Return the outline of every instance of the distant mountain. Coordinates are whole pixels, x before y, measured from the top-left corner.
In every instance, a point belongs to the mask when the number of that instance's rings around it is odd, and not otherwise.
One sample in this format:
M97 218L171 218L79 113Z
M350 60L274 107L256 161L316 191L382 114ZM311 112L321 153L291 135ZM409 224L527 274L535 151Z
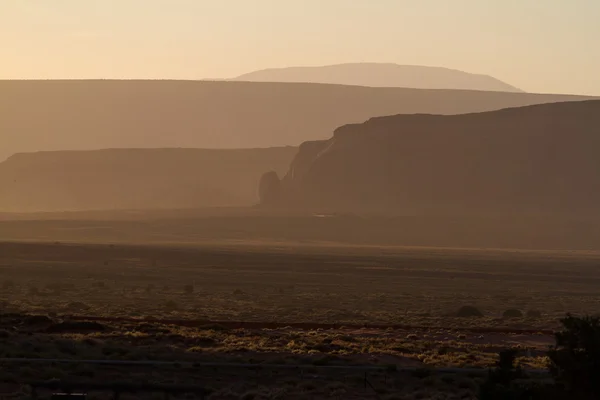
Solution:
M294 147L279 148L228 150L181 149L113 149L94 151L66 151L17 154L0 164L0 211L23 212L45 211L189 208L224 206L248 206L258 203L257 185L262 172L266 170L272 170L284 173L297 151Z
M373 87L397 87L427 89L449 89L512 92L522 92L522 90L501 81L491 76L467 73L462 71L438 67L403 65L387 63L349 63L343 64L314 67L295 67L266 69L245 74L233 79L237 81L272 82L305 82L329 84L355 85Z
M248 148L297 145L305 141L328 138L335 128L345 124L362 122L372 117L406 113L458 114L540 103L585 99L590 97L493 92L391 88L375 88L318 84L186 81L0 81L0 161L14 153L55 150L84 150L108 148Z
M277 196L271 195L273 205L330 212L342 211L387 213L409 215L559 215L600 216L600 159L596 151L600 146L600 100L538 105L481 113L448 116L436 115L401 115L371 119L364 123L341 126L329 140L304 143L282 182Z

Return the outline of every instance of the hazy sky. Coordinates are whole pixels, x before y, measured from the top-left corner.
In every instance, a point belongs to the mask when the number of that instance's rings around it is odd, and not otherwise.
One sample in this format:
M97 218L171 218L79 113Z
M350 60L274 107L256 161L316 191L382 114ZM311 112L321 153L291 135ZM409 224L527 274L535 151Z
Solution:
M441 66L490 75L528 91L600 95L600 0L0 0L0 79L33 78L159 78L192 79L232 77L255 69L300 65L320 65L347 62L392 62L402 64Z

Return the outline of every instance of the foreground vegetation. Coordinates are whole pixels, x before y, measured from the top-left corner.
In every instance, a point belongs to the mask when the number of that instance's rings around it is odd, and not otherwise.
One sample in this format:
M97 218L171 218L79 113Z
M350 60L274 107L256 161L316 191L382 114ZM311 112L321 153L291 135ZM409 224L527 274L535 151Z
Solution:
M532 396L531 386L550 384L536 375L559 360L547 349L555 343L553 330L575 331L577 318L558 322L569 310L593 314L600 297L596 290L599 277L595 255L585 254L399 249L372 249L281 247L277 248L235 247L189 248L112 245L25 244L5 243L0 248L0 357L92 360L151 361L149 365L122 366L114 365L11 363L0 367L0 393L15 393L16 398L28 398L28 388L21 383L34 380L119 381L202 385L211 389L213 399L344 398L422 399L473 399L481 396L481 388L492 387L491 396L506 392L512 398L522 392ZM486 369L496 364L499 351L516 349L510 368L510 379L486 377ZM363 370L323 369L332 366L368 366L380 368L368 372L367 386ZM250 363L254 368L204 367L202 363ZM564 369L548 371L562 387L566 387ZM563 335L556 348L576 342ZM303 366L299 369L280 369L280 365ZM443 372L432 372L432 368L452 368ZM155 361L174 362L161 366Z
M0 301L4 309L11 311L106 316L151 317L220 320L296 322L405 324L461 328L474 326L555 329L557 319L572 310L593 314L600 299L597 287L600 277L598 257L584 254L496 252L424 249L373 249L282 247L259 248L250 246L198 248L112 245L73 245L57 244L0 244ZM457 318L458 309L471 305L483 314L478 318ZM510 308L518 311L517 317L504 315Z
M112 382L113 387L134 388L141 384L166 385L177 388L193 383L207 391L212 399L232 398L252 399L295 398L370 398L406 399L435 398L443 399L476 398L483 400L518 399L596 399L600 393L597 382L600 335L600 319L595 317L579 318L569 315L562 320L563 329L555 335L556 342L546 353L544 368L548 366L548 374L532 371L524 362L523 349L509 345L499 346L500 358L489 357L497 366L486 374L484 369L436 370L433 364L419 363L405 355L426 345L413 334L406 336L416 342L402 348L390 332L340 332L272 330L255 331L242 329L231 330L218 326L207 326L195 329L145 323L111 326L89 321L55 320L42 316L3 314L0 319L0 357L7 365L0 370L0 389L17 398L29 398L31 394L27 382ZM40 364L30 361L14 362L32 358L41 358L57 360ZM105 360L109 364L97 364L98 360Z

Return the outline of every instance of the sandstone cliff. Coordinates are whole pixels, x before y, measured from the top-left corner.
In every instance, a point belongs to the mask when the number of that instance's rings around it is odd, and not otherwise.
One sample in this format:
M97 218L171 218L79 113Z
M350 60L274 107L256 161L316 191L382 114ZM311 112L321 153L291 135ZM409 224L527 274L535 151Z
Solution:
M351 124L340 127L329 140L303 144L282 183L279 206L327 211L357 211L380 212L409 215L425 215L579 214L600 214L600 158L597 154L600 147L600 101L547 104L480 113L449 116L416 114L373 118L362 124Z

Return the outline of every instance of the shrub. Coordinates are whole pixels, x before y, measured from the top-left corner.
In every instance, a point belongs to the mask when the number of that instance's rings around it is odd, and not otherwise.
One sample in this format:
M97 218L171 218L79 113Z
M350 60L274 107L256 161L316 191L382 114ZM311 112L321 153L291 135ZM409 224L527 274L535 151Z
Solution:
M455 382L456 377L453 375L447 374L445 374L440 377L441 381L449 385L453 385Z
M516 309L509 309L503 312L503 318L521 318L523 317L523 313L520 310Z
M107 326L97 322L91 321L65 321L58 323L54 324L47 328L47 333L81 333L98 332L102 332L107 330Z
M230 329L225 326L220 324L216 324L212 323L213 324L206 324L202 325L197 328L199 330L204 330L223 331L227 331Z
M600 350L600 317L576 317L569 314L561 321L564 330L556 333L556 344L548 353L550 371L556 382L564 387L577 398L585 399L590 398L600 398Z
M98 281L93 283L93 287L95 287L101 289L105 288L106 286L105 282L103 281Z
M483 313L480 310L473 306L463 306L457 311L456 316L459 317L465 318L472 317L483 317Z
M64 291L73 290L75 289L75 285L71 283L53 282L55 283L50 283L45 286L46 289L53 292L55 294L60 294Z
M53 322L50 318L44 315L30 315L32 316L28 316L23 320L23 324L27 326L42 326L52 324Z
M541 318L542 316L542 315L541 311L535 310L528 310L526 314L527 318Z
M11 280L5 280L2 285L2 288L5 290L11 290L15 288L16 287L15 283Z
M67 304L65 307L66 310L72 312L79 312L88 311L91 307L88 305L82 302L78 301L74 301Z
M432 375L433 371L430 369L423 367L425 368L418 368L412 371L411 370L411 375L416 378L420 379L424 379Z
M330 365L333 361L337 360L337 357L328 354L322 357L313 360L312 364L316 366L326 366Z
M516 350L510 350L500 353L500 359L495 369L489 371L488 377L480 387L479 400L507 400L511 399L528 400L573 399L590 400L600 398L600 361L600 317L575 317L569 314L561 322L563 326L562 331L556 333L556 344L548 353L550 373L554 379L554 383L539 383L523 380L527 377L517 365L515 368Z
M176 310L180 307L178 305L175 301L171 300L169 300L165 302L165 308L169 310Z
M61 293L61 288L59 284L52 283L45 285L46 290L53 292L56 295L60 295Z
M481 400L494 400L525 399L529 398L527 389L516 384L515 381L525 378L525 376L520 366L515 365L517 352L514 348L500 352L498 361L495 368L490 370L487 379L481 384L478 398Z

